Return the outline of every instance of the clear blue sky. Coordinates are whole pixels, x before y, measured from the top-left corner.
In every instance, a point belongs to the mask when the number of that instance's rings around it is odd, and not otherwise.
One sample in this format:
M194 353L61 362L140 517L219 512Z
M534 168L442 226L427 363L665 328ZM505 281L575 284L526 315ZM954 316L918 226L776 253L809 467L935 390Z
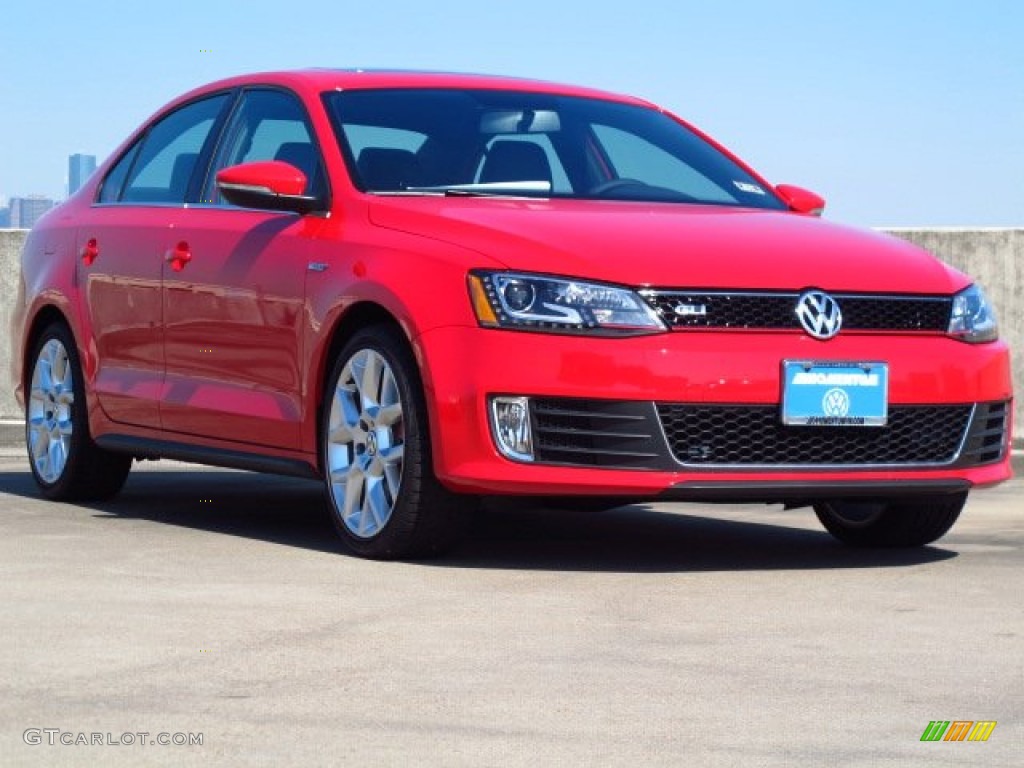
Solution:
M312 66L402 67L521 75L592 86L646 97L684 116L721 140L773 181L806 185L827 197L829 218L861 225L1024 226L1024 4L1018 0L791 2L684 0L514 0L510 2L471 0L365 0L358 2L227 0L116 3L9 3L0 17L0 195L63 194L69 153L82 152L105 158L129 131L171 98L203 82L242 72Z

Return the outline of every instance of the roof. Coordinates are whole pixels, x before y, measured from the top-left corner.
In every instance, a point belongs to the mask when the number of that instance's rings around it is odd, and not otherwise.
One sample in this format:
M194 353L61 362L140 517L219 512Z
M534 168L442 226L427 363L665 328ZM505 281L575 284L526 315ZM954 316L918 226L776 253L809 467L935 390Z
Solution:
M501 90L521 90L561 95L586 97L649 105L643 100L599 90L532 79L493 75L390 69L347 69L310 68L300 70L264 72L241 75L210 83L194 90L176 102L210 90L253 84L275 84L290 87L298 91L315 91L348 90L382 88L447 88Z

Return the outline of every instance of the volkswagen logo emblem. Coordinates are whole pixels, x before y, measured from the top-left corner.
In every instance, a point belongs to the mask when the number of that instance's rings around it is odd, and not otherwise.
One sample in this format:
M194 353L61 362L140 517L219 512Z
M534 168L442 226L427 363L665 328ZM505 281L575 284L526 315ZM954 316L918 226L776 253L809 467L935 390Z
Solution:
M842 315L841 310L836 300L826 293L818 290L809 290L800 295L795 307L795 313L801 325L808 334L815 338L824 340L834 337L840 330L842 323Z
M849 396L845 390L837 388L832 388L826 392L823 398L822 405L824 415L828 417L845 417L849 414L850 402Z

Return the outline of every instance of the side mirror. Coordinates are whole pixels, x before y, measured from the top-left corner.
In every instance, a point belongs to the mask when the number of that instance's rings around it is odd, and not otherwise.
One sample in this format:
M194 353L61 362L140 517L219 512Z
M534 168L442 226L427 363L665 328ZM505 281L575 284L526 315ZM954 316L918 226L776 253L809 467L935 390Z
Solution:
M781 184L776 186L775 190L787 205L794 212L816 216L822 216L826 203L824 198L809 190L793 185Z
M308 180L303 172L290 164L279 161L262 161L241 164L224 168L216 174L216 185L222 196L231 203L243 207L294 212L304 214L317 209L322 203L317 197L303 195Z

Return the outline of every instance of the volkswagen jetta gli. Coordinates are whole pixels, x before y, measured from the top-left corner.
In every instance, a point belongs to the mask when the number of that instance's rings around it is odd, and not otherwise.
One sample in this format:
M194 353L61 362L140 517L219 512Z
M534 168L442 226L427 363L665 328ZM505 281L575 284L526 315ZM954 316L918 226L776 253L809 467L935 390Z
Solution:
M830 533L855 546L919 546L939 538L955 523L970 490L1008 479L1011 387L1008 353L981 287L920 249L896 240L823 222L821 198L797 187L772 185L714 141L675 116L640 100L572 87L503 78L421 73L312 70L238 77L199 88L174 101L132 134L78 193L45 217L26 239L16 317L15 387L25 407L30 470L49 499L101 499L119 491L134 459L170 458L322 479L338 531L353 552L375 558L436 552L452 540L476 497L502 495L618 504L638 499L774 502L813 508Z

